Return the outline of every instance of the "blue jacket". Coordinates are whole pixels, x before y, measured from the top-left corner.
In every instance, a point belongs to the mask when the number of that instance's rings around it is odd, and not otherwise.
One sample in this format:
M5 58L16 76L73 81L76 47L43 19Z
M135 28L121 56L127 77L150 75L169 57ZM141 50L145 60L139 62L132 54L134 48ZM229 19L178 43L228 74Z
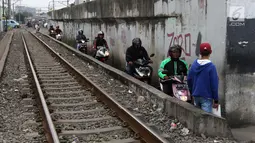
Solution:
M191 67L190 72L189 70L187 81L188 79L188 85L190 89L192 96L198 97L202 97L218 100L218 77L215 65L209 60L195 60Z

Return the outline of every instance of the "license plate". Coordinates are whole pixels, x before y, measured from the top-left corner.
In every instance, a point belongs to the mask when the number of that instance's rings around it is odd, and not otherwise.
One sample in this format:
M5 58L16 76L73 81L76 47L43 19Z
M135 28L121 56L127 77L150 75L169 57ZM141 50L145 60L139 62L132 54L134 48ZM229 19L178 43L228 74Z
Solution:
M183 84L180 84L176 85L176 88L181 89L183 89L187 87L187 85Z

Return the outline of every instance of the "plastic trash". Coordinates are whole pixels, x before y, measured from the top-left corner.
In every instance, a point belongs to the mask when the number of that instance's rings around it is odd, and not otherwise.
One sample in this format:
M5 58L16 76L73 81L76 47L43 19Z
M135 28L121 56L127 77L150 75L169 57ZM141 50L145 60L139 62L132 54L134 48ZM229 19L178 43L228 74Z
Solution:
M221 117L221 107L219 103L218 108L217 110L217 108L213 108L212 113L217 116Z
M79 139L74 135L73 136L74 139L72 143L80 143Z

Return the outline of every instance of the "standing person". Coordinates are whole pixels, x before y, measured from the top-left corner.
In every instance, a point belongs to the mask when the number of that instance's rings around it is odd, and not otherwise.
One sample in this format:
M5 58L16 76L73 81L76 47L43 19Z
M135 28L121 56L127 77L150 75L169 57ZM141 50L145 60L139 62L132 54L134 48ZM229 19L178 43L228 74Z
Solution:
M212 52L211 45L208 43L202 43L200 46L200 52L201 58L194 61L188 74L188 83L190 90L191 95L194 97L194 101L195 105L196 106L207 112L212 113L212 108L218 108L218 77L215 65L209 60L210 56Z

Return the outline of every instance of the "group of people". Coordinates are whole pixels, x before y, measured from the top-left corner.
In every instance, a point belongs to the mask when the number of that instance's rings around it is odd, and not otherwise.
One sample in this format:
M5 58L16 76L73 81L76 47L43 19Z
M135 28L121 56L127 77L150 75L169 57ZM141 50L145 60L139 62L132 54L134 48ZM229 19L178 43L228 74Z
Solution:
M49 29L49 33L51 33L52 30L55 31L56 34L62 34L62 30L58 27L60 26L56 26L56 28L55 30L52 24Z
M97 47L100 46L104 46L109 50L108 44L107 43L105 39L104 38L104 33L103 31L99 31L97 34L97 38L96 36L93 44L93 46L97 51ZM87 39L82 29L79 29L77 33L78 33L76 37L76 49L78 50L80 48L80 44L82 40L87 41L86 39ZM49 29L49 33L50 33L52 29L53 30L57 33L55 34L62 34L62 30L58 27L60 26L56 26L56 28L55 30L52 24ZM96 55L96 52L95 53Z
M218 77L215 65L209 60L210 56L212 52L211 45L208 43L202 43L200 46L200 52L201 58L194 61L190 69L188 65L184 60L180 59L182 52L182 46L178 45L171 46L168 51L169 56L161 62L158 72L159 79L169 79L169 77L176 75L183 75L187 76L187 79L189 90L193 98L194 105L198 107L207 112L211 113L213 108L218 108ZM142 45L140 38L135 38L132 42L132 46L127 49L126 54L126 70L129 75L133 76L133 74L135 69L134 65L134 61L144 58L152 63L152 61L148 55L147 51ZM171 96L174 95L171 86L172 82L168 82L163 84L163 92ZM165 74L162 72L166 70L169 73Z
M103 31L99 31L97 34L97 38L96 36L93 44L93 48L97 50L97 47L100 46L105 46L109 51L109 47L106 40L104 38L104 33ZM79 30L78 31L78 35L76 37L77 49L79 49L79 43L81 43L81 39L82 40L86 41L86 37L83 33L83 30L81 29ZM96 55L96 52L95 53Z
M182 46L178 45L171 46L168 51L168 57L162 61L159 67L158 71L158 75L160 79L169 79L169 77L176 75L183 75L187 76L187 81L190 93L191 93L194 105L198 107L207 112L211 113L213 108L218 108L218 77L215 65L209 60L210 56L212 52L211 45L208 43L202 43L200 46L200 52L201 58L194 61L190 69L186 61L180 59L182 52ZM129 75L134 76L135 67L134 62L138 59L146 59L149 63L153 63L153 62L148 55L146 49L142 46L142 42L140 38L135 38L132 40L132 44L126 51L126 71ZM104 31L99 31L94 41L93 46L96 50L98 46L104 46L109 49L108 45L104 37ZM172 82L167 82L162 85L163 87L163 92L173 97L173 92L171 86ZM86 40L86 36L83 34L83 30L79 29L77 37L76 35L77 49L81 40ZM59 28L59 26L57 26L55 32L59 33L63 32ZM164 70L168 70L167 74L162 73ZM49 30L55 30L52 25Z

